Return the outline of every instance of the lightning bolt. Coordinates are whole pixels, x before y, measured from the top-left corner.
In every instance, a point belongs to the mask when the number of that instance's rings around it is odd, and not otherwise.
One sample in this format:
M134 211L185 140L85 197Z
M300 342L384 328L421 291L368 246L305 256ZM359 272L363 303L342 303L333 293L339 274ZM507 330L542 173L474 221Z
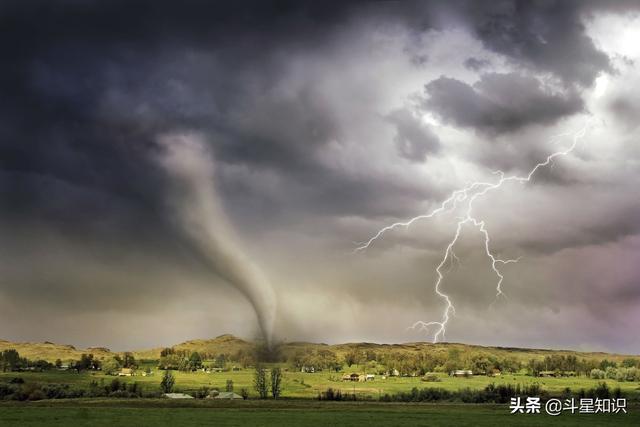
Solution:
M555 158L569 155L577 146L579 142L585 135L590 123L586 123L584 127L574 132L568 132L557 135L551 138L550 143L556 143L566 137L572 137L572 142L567 149L550 153L545 159L534 166L527 175L521 176L515 175L507 176L501 171L491 172L499 177L496 182L486 182L480 181L467 184L464 188L453 191L437 208L428 213L416 216L406 221L393 223L382 228L368 240L361 243L354 249L354 253L364 251L369 248L377 241L383 238L386 233L398 228L407 228L417 221L432 218L443 213L450 213L459 206L466 204L463 217L458 218L456 229L444 252L441 260L436 269L437 278L435 284L435 293L446 303L440 321L417 321L408 329L416 329L427 332L434 331L433 339L434 343L445 336L446 328L451 316L455 314L455 308L450 297L440 289L445 275L442 270L449 259L451 270L454 260L460 262L455 253L454 248L465 226L473 226L480 232L484 239L484 253L491 262L491 268L497 279L496 284L496 300L500 297L506 297L502 289L504 278L499 266L518 262L521 258L511 259L500 259L491 250L491 238L484 221L475 217L473 213L474 202L489 193L502 187L505 183L512 182L523 184L529 183L537 172L542 168L551 165Z

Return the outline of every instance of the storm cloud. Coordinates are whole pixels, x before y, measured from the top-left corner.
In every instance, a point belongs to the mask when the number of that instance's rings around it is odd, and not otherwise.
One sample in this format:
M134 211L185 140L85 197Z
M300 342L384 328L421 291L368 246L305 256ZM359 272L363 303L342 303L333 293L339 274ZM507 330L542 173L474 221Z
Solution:
M543 88L539 80L533 77L527 77L516 73L504 74L491 73L483 75L479 81L472 86L453 78L441 77L427 84L424 89L428 97L425 101L425 107L438 115L445 121L459 127L467 127L493 135L517 131L526 126L535 124L539 125L552 124L560 119L578 113L584 106L578 94L572 91L568 94L551 93Z
M582 127L589 117L594 124L576 150L538 173L528 185L509 185L476 203L477 214L484 218L497 254L523 260L505 268L505 289L510 302L491 306L493 281L477 233L470 229L455 251L464 263L453 267L444 286L461 306L446 338L485 344L582 347L638 352L640 348L629 340L640 301L632 285L638 282L638 204L632 195L638 185L637 94L637 8L633 2L524 1L382 2L234 2L68 1L3 1L0 11L2 69L0 79L0 338L20 340L46 340L124 348L154 346L230 332L246 336L259 335L262 295L233 286L228 264L211 257L178 214L200 206L188 190L176 191L177 177L158 161L170 136L198 135L203 155L197 169L207 171L199 188L210 189L219 221L201 221L214 243L220 230L231 234L233 243L278 297L273 333L277 339L411 341L430 337L405 331L416 320L437 317L443 308L433 292L434 271L455 228L455 218L445 215L395 230L364 253L352 255L353 248L385 226L435 209L451 192L475 180L495 180L494 169L520 175L571 140L550 138ZM160 328L167 318L183 318L182 329ZM607 317L597 313L597 304L605 300ZM179 209L166 203L181 199Z

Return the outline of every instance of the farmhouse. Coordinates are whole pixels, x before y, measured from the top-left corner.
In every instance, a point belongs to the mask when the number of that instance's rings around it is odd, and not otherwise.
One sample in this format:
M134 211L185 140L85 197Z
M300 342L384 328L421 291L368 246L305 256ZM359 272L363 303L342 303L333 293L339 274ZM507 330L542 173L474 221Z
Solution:
M343 375L342 380L345 381L365 381L365 376L357 373L350 373L352 374L347 374ZM362 379L359 378L362 377Z
M122 368L120 372L119 371L118 376L133 376L134 374L134 370L131 368Z
M243 400L243 397L233 392L221 392L216 396L212 398L217 399L239 400Z

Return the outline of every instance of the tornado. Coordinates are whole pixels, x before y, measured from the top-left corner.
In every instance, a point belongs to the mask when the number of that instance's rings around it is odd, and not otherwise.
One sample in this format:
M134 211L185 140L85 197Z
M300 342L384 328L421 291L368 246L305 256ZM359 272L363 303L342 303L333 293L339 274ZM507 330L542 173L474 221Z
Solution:
M256 263L251 260L242 249L240 242L224 211L216 191L214 173L215 163L213 154L200 136L191 134L165 135L156 138L161 150L157 157L158 162L167 173L170 179L167 203L178 225L206 261L213 271L245 296L252 306L256 314L261 332L268 346L271 346L276 309L276 300L274 291L266 277Z

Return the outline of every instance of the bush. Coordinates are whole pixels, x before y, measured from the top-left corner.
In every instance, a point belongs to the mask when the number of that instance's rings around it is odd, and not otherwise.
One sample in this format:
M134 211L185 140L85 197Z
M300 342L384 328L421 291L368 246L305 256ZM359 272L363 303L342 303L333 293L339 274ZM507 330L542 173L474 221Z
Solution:
M341 390L336 390L329 388L324 392L320 393L318 396L318 400L337 401L356 401L357 399L355 394L342 394Z
M609 366L605 369L605 377L608 379L615 379L617 374L617 370L615 367Z
M508 403L511 397L522 395L535 396L545 396L546 394L537 383L529 386L522 386L518 385L514 386L510 384L502 385L489 384L483 390L474 390L467 388L453 392L440 388L424 388L422 389L414 388L409 392L400 392L393 395L386 394L380 397L380 401L419 402L452 401L460 401L466 403Z

